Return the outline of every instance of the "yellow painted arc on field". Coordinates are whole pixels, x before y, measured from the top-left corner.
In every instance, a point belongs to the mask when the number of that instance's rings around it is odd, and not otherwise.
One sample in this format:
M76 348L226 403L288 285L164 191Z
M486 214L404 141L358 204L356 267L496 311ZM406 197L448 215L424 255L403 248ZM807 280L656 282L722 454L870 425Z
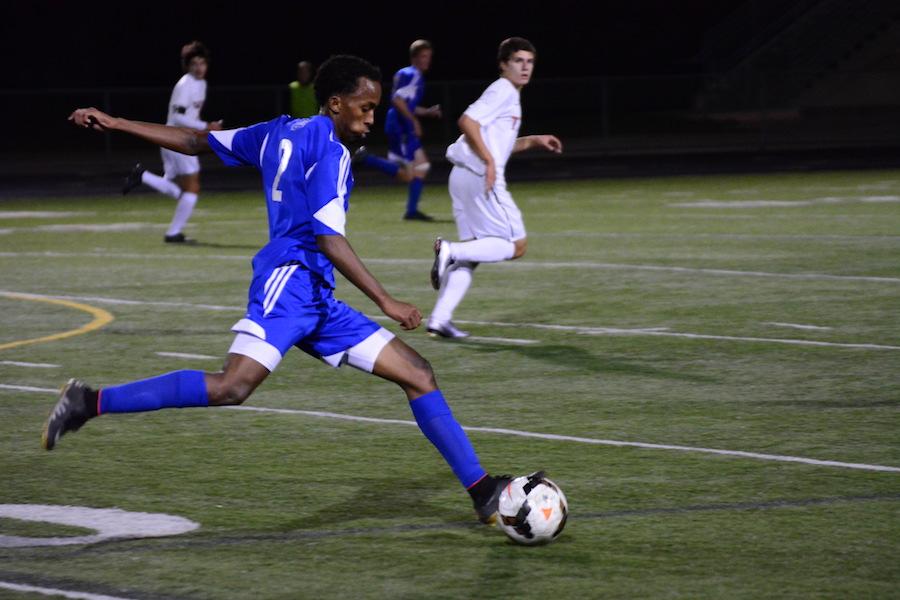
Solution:
M89 313L94 317L92 321L78 328L41 337L14 341L0 344L0 351L21 346L59 340L87 333L101 328L114 320L113 315L104 309L72 301L57 298L28 294L0 291L0 296L16 300L23 300L41 302L64 306Z

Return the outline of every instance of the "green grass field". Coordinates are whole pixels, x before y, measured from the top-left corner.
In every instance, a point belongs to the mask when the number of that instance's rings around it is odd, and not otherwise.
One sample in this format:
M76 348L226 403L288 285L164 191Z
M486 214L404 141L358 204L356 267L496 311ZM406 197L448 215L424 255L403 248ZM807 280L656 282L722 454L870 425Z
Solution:
M188 247L163 246L161 239L173 205L163 196L7 200L0 203L0 415L0 503L69 505L171 514L196 521L201 528L183 535L53 547L4 547L0 537L0 597L21 597L2 582L132 598L588 598L900 598L900 171L512 184L529 229L529 253L519 262L482 266L456 320L479 338L458 343L429 339L422 330L400 335L429 359L461 424L562 436L551 439L475 430L469 433L485 465L494 472L523 474L542 467L568 494L572 519L557 543L535 549L513 545L496 529L477 526L466 494L417 428L402 423L350 421L301 411L412 421L400 389L349 368L333 370L295 350L244 406L297 412L196 409L103 417L64 439L52 454L40 449L40 431L57 387L73 376L104 386L183 368L217 370L232 339L229 328L243 313L252 255L266 239L265 211L258 194L204 194L189 233L204 243ZM427 279L434 236L455 237L446 187L434 184L422 208L444 219L432 224L401 222L402 188L356 188L347 237L394 296L416 303L427 315L435 298ZM0 536L85 536L83 528L0 518ZM378 309L343 280L336 295L375 317ZM102 308L115 320L88 333L55 339L92 321ZM716 454L712 449L763 455Z

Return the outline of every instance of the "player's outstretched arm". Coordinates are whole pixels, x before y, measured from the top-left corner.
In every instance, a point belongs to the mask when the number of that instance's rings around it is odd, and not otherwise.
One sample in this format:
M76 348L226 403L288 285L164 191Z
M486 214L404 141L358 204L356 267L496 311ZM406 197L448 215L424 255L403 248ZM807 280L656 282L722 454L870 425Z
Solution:
M336 235L320 235L316 237L317 244L321 250L344 277L376 303L385 315L398 322L403 329L410 330L415 329L421 322L422 317L418 308L411 304L399 301L390 296L376 278L370 273L344 236Z
M206 132L183 128L131 120L111 116L95 108L78 108L67 118L77 126L94 129L100 131L118 131L130 134L162 147L184 154L195 155L210 151Z
M533 148L542 148L555 153L562 153L562 143L558 138L552 135L532 135L517 138L513 149L513 153L519 152Z

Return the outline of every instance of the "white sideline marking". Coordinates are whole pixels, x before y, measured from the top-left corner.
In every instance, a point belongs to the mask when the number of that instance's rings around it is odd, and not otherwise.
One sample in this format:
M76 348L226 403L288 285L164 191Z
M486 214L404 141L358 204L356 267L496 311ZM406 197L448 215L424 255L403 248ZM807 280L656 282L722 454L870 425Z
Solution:
M813 465L874 471L900 472L900 467L822 460L799 457L717 449L710 448L601 439L532 432L511 429L470 426L463 426L463 430L559 441L567 441L599 445L694 452L784 462L794 462ZM232 410L282 414L293 414L359 422L413 426L418 426L416 421L368 417L321 411L313 411L294 409L284 409L249 406L230 406L225 408ZM30 391L57 393L57 389L41 388L30 388ZM19 386L1 386L14 388Z
M771 461L804 463L804 464L873 471L900 472L900 467L822 460L791 456L687 446L622 441L531 432L510 429L472 426L462 426L465 431L481 432L558 441L566 441L598 445L692 452L748 458ZM417 426L415 421L366 417L321 411L310 411L291 409L281 409L247 406L232 406L228 409L283 414L294 414L361 422Z
M489 325L487 326L531 328L559 331L571 331L586 335L650 335L691 339L705 339L727 341L741 341L757 343L773 343L789 345L886 350L900 350L900 346L865 343L844 343L794 339L766 338L672 332L663 327L645 328L621 328L586 326L574 326L532 323L516 323L466 320L458 320L459 324ZM217 311L244 311L243 307L236 307L175 302L126 300L110 298L75 296L30 294L37 297L60 298L93 302L117 304L160 306L182 308L199 308ZM371 316L374 321L391 321L385 316Z
M117 232L138 231L150 228L158 229L166 226L161 224L133 222L133 223L88 224L66 224L44 225L28 228L33 231L61 233L76 233L87 232L94 233Z
M17 391L33 392L46 393L59 393L59 389L49 388L45 388L28 386L5 384L0 384L0 389L3 389Z
M798 329L805 330L824 330L822 331L833 330L829 327L818 326L799 324L779 322L763 322L765 324L782 327Z
M876 203L900 202L900 196L892 195L883 195L881 196L845 196L823 197L804 200L745 200L741 201L701 200L693 202L673 203L667 205L671 207L684 208L751 208L774 207L803 207L817 205L823 205L840 204L853 202Z
M61 366L56 364L42 363L35 363L16 361L2 360L0 364L5 365L26 367L33 368L58 368Z
M39 218L65 218L77 216L91 216L96 213L90 212L53 211L0 211L0 219L16 219Z
M155 352L155 354L161 356L165 357L169 357L191 359L215 360L221 358L221 357L207 355L186 353L170 352Z
M37 593L47 596L62 596L68 598L79 600L134 600L128 598L83 592L74 591L12 583L0 581L0 588L8 589L13 591Z
M900 278L894 277L839 275L816 273L782 273L673 266L570 261L571 262L522 262L514 261L504 267L534 269L548 268L555 269L564 268L661 271L734 276L765 277L810 280L834 280L900 283ZM165 260L179 259L188 260L209 260L250 261L250 257L241 255L217 255L159 254L79 253L47 252L0 252L0 257L12 258L21 257L57 257L70 258L74 257L97 258L131 258L145 260L149 258ZM394 258L365 258L364 263L395 265L417 265L423 267L431 264L431 260ZM53 296L63 298L66 296Z
M766 277L811 280L840 280L900 283L900 278L892 277L841 275L814 273L781 273L719 269L670 266L585 262L541 262L519 263L508 265L513 268L585 268L619 270L638 270L695 273L717 275L755 277Z
M517 323L463 320L456 320L457 323L467 325L484 325L500 327L527 327L558 331L570 331L581 334L588 335L655 336L694 339L705 339L727 341L740 341L760 343L773 343L791 345L851 348L883 350L900 350L900 346L862 343L844 343L794 339L745 337L741 336L729 336L673 332L661 330L666 328L631 329L604 327L572 326L534 323Z
M523 345L540 344L538 340L514 338L493 337L485 336L470 336L466 339L473 341L478 341L502 343L517 345Z

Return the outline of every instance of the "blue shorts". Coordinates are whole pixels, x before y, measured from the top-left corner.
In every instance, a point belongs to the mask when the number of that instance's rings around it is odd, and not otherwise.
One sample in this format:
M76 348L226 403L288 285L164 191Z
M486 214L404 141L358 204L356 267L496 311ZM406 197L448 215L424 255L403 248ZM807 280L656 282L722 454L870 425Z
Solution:
M231 328L238 334L230 352L247 355L272 371L291 347L295 346L335 367L347 362L352 365L371 372L379 352L395 336L358 311L333 297L333 290L320 278L298 263L289 263L261 273L255 273L249 291L247 314Z
M388 156L389 160L404 162L413 162L417 150L422 147L420 140L415 134L411 132L387 132L389 147Z

